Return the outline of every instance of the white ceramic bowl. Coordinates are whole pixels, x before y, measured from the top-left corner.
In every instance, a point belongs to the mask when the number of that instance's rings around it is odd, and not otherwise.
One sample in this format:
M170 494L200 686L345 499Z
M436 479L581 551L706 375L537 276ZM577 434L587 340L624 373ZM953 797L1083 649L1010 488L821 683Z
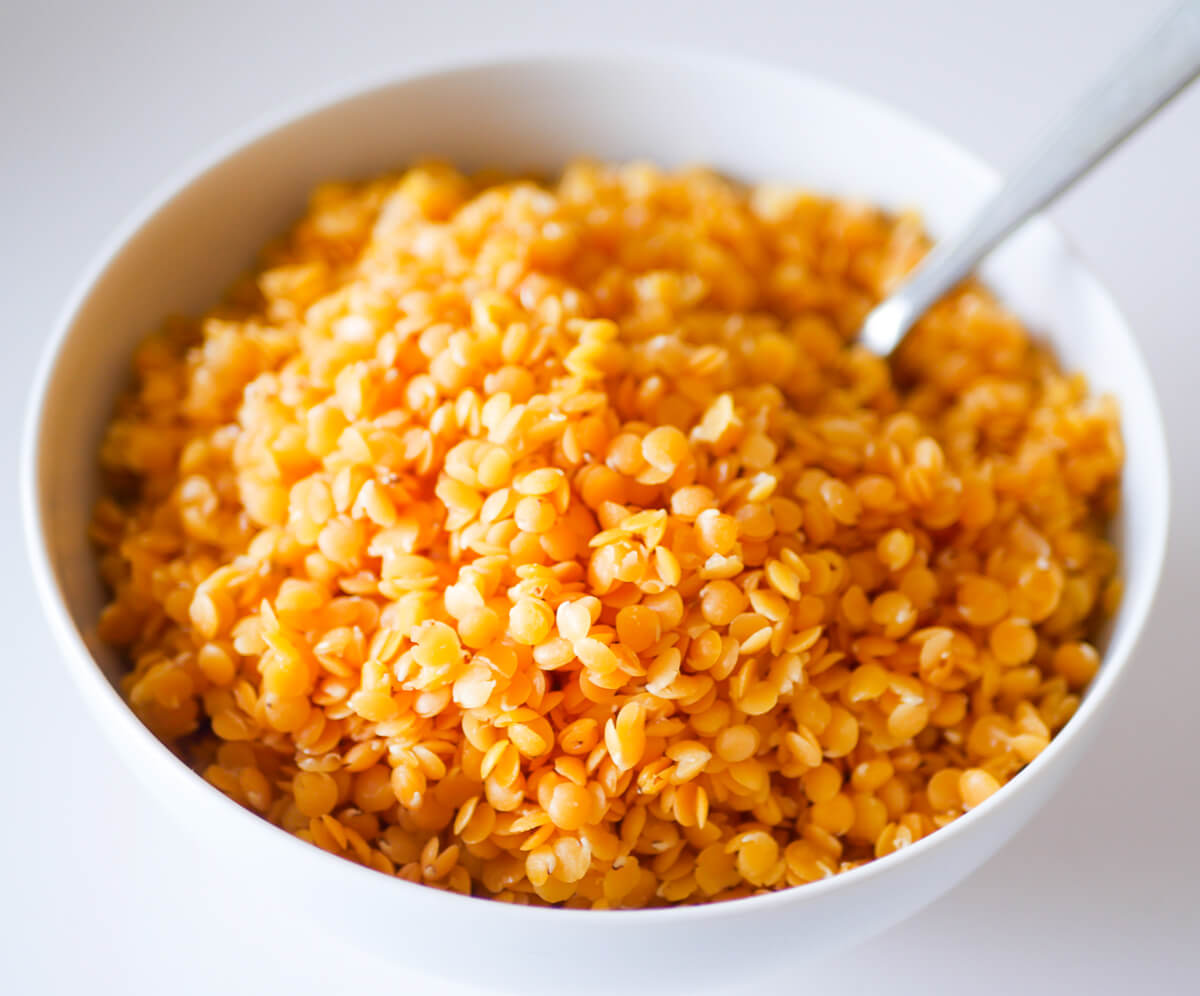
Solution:
M371 949L421 969L488 986L604 991L645 979L658 991L755 978L843 948L910 914L958 881L1000 847L1048 798L1096 733L1150 607L1165 547L1168 485L1164 436L1152 387L1129 330L1108 296L1048 222L1034 221L988 262L984 276L1025 321L1049 335L1066 366L1084 370L1097 390L1112 391L1121 400L1128 454L1117 531L1127 593L1108 637L1103 667L1077 715L1041 756L990 801L915 846L839 877L762 897L709 906L630 912L588 912L526 908L466 898L386 878L306 845L235 805L183 765L140 724L113 688L122 663L96 639L94 624L103 598L85 531L94 497L97 443L135 344L168 312L203 310L252 259L256 249L300 212L307 190L324 178L365 176L432 154L467 164L555 167L582 153L608 159L649 158L665 164L702 163L743 178L781 179L894 207L918 205L934 235L948 231L996 184L992 172L940 137L892 110L821 82L775 70L704 57L581 54L496 60L439 69L362 90L255 129L226 145L150 200L105 248L70 300L50 343L33 393L21 481L29 549L40 597L74 680L106 733L152 792L211 848L220 848L232 885L254 884Z

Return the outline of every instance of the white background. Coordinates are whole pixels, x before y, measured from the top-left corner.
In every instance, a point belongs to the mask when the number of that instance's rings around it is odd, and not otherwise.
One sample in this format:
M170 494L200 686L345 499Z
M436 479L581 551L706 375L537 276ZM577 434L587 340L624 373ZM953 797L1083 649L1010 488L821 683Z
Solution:
M1002 168L1163 9L1164 0L831 0L640 2L341 2L71 3L0 0L0 606L0 707L5 761L0 769L0 990L9 993L224 993L458 992L335 942L258 893L251 881L235 896L208 883L212 857L190 843L123 770L86 715L51 644L28 582L16 504L16 448L32 367L66 291L103 238L146 192L212 142L260 115L309 95L446 53L495 44L668 42L754 55L833 79L907 109ZM813 991L915 993L1194 993L1200 990L1200 792L1196 716L1200 695L1196 600L1200 592L1200 457L1192 434L1200 404L1200 86L1066 198L1055 213L1122 305L1143 343L1170 424L1174 516L1167 569L1155 612L1100 742L1055 801L991 863L921 914L833 963L798 968L795 987Z

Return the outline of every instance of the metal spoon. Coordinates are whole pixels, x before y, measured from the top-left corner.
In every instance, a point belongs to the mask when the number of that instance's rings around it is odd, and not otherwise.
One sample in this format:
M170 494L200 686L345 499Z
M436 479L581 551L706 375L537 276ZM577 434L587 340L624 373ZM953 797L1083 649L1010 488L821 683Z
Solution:
M996 244L1090 169L1200 74L1200 0L1183 0L1162 23L1076 106L1073 112L1046 134L1031 154L956 236L937 245L891 294L868 315L860 331L860 341L875 354L889 356L915 322L934 303L963 279Z

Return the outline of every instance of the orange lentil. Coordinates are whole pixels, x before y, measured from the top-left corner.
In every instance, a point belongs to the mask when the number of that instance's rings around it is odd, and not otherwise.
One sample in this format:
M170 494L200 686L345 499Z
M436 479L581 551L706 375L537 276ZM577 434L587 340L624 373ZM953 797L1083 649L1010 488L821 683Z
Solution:
M830 798L813 804L809 813L812 823L817 827L836 837L841 837L847 834L853 825L856 817L855 806L850 796L842 791Z
M897 571L903 568L909 561L913 554L915 546L913 536L902 529L894 528L885 533L878 541L876 545L876 552L879 559L889 570Z
M927 795L931 806L935 812L941 812L953 809L961 805L960 782L961 770L953 767L948 767L937 772L930 778L927 787Z
M984 769L972 768L962 772L958 781L958 789L965 808L970 809L979 805L993 794L1000 789L1000 784L994 775Z
M620 641L636 653L644 651L658 642L661 634L661 625L658 615L643 605L630 605L619 610L616 617L616 629Z
M968 575L959 580L957 606L964 619L973 626L988 626L1001 620L1007 613L1009 604L1008 591L1000 582L987 577L976 575Z
M853 787L860 792L873 793L891 778L894 772L893 765L885 758L878 758L862 762L853 769L852 776Z
M917 612L911 600L902 592L888 591L878 596L871 605L871 616L874 622L883 628L885 636L892 639L906 635L912 628L917 618Z
M336 781L329 775L318 771L300 771L294 776L292 790L297 808L308 817L318 817L330 812L338 801L338 789Z
M805 793L813 804L826 802L837 795L842 783L842 774L837 767L829 763L823 763L803 776L803 785Z
M545 603L535 598L522 598L511 608L509 616L509 631L515 641L526 645L534 646L544 641L548 636L554 621L554 615Z
M930 710L924 702L902 702L888 715L887 726L888 732L899 741L906 741L916 736L924 729L929 717Z
M642 439L642 453L645 461L660 470L672 472L690 457L690 448L686 436L678 429L672 426L662 426L652 430Z
M701 601L702 611L705 619L714 626L726 626L747 606L747 600L740 588L730 581L721 579L711 582L702 590Z
M1021 664L1033 658L1037 645L1037 636L1033 629L1027 622L1017 619L1007 619L993 627L989 639L989 645L998 660L1007 665Z
M1058 647L1053 656L1052 665L1055 672L1065 678L1072 689L1086 687L1095 675L1099 667L1099 656L1095 649L1087 643L1078 642L1064 644Z
M556 826L563 830L569 831L578 830L589 821L592 805L592 797L586 788L564 781L555 787L546 808L547 813Z
M737 868L744 879L753 885L760 886L765 885L782 871L778 869L779 857L779 848L777 842L769 835L762 831L754 831L744 835L741 839L733 842L737 857Z
M840 706L833 706L831 712L830 720L820 738L824 748L824 754L828 757L844 757L850 754L857 744L860 734L859 725L853 714Z
M1117 556L1103 534L1118 488L1123 453L1116 407L1068 374L973 280L930 309L892 367L848 347L863 314L916 260L925 244L913 220L773 186L745 187L707 172L574 163L554 182L472 177L431 162L374 180L321 186L299 224L265 255L253 288L201 320L171 322L136 352L134 389L119 402L99 455L108 480L121 484L98 503L92 529L111 596L96 625L129 661L121 688L137 715L226 794L307 841L374 869L441 889L522 902L617 908L719 900L811 882L908 846L1002 788L1069 719L1101 663L1088 626L1120 598Z
M696 519L696 528L699 535L700 547L705 554L728 555L733 549L738 537L737 520L730 516L711 509L701 512Z
M519 501L514 511L514 520L520 529L526 532L537 533L545 533L554 525L556 517L554 509L550 502L533 496L526 496Z
M742 724L725 728L715 737L714 746L716 755L726 762L733 763L746 760L754 755L760 742L759 733L751 726Z

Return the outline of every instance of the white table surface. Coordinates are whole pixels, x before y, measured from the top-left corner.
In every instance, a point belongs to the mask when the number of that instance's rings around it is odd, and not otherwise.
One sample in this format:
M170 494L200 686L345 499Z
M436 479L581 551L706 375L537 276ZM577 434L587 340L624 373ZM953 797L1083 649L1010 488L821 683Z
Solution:
M697 45L783 62L882 97L928 121L1002 167L1166 5L1162 0L827 0L550 3L429 0L257 3L238 0L126 3L5 0L0 6L0 470L0 632L4 763L0 789L0 991L7 993L257 993L460 992L352 950L253 890L228 896L208 883L209 856L184 839L111 753L70 685L31 592L19 530L14 463L31 370L66 291L103 238L148 190L206 146L261 114L310 94L436 55L488 44L650 41ZM1194 439L1200 369L1200 88L1184 97L1063 202L1055 213L1113 291L1141 337L1168 419L1174 478L1172 540L1161 594L1128 680L1099 743L1055 801L985 868L916 917L835 961L798 970L793 990L863 993L1194 993L1200 991L1200 781L1195 718L1200 695L1194 604L1200 591L1200 452Z

